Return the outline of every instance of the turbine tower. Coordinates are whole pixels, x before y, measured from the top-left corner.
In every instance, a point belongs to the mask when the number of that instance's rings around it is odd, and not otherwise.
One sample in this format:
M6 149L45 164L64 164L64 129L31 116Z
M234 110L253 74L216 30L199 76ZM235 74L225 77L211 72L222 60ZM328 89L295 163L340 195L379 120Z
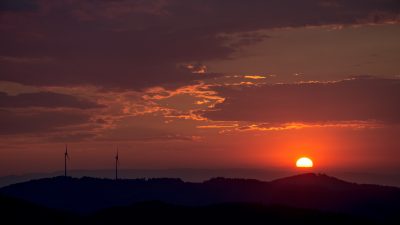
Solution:
M64 172L64 176L67 177L67 158L69 161L68 148L67 143L66 146L64 156L65 163L64 167L65 165Z
M118 169L119 161L118 150L118 146L117 149L117 153L115 157L115 180L118 180Z

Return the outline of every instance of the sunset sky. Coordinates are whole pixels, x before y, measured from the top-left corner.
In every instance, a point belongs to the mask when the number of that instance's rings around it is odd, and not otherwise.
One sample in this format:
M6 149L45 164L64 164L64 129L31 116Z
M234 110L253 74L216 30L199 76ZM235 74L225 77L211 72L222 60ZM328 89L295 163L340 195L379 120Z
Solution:
M119 148L122 169L213 168L275 168L292 169L298 157L307 156L313 159L315 171L355 171L389 174L400 170L400 2L395 0L155 0L59 0L0 0L0 176L38 172L63 171L65 143L69 146L71 169L84 169L93 170L113 168L115 151Z

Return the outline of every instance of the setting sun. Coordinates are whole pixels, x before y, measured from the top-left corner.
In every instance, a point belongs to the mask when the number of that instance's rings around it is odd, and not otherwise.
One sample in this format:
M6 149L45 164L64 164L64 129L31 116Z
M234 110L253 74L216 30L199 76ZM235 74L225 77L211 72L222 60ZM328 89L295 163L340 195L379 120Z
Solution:
M308 168L313 167L313 162L310 158L306 157L303 157L299 158L296 162L296 167L303 167L301 168L305 167Z

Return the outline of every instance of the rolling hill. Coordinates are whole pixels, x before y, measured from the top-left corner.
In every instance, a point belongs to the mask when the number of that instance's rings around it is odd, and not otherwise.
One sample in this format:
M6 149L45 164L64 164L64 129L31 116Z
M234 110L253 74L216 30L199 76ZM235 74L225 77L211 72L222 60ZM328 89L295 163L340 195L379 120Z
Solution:
M400 189L393 187L352 183L322 174L308 173L267 182L249 179L237 179L215 178L200 183L184 182L179 179L145 179L119 180L99 179L86 177L82 178L59 177L40 179L8 186L0 189L2 195L23 200L48 208L83 214L95 214L101 211L102 213L95 218L107 215L113 207L123 207L123 211L129 211L129 208L136 207L144 202L162 202L161 206L176 212L187 211L196 214L203 210L207 213L212 213L212 209L220 207L221 212L233 207L236 211L236 207L248 209L252 207L255 214L259 208L266 213L271 211L271 206L282 206L285 211L289 209L308 210L320 212L326 212L358 218L364 218L368 220L381 222L398 221L400 209Z

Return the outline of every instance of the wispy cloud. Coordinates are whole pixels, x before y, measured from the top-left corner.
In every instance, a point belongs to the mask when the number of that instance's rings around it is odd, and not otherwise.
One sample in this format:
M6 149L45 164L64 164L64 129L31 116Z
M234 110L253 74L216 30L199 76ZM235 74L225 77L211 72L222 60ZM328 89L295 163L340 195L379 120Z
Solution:
M363 77L331 82L304 82L289 84L280 84L249 87L238 89L231 88L228 86L217 88L218 94L225 98L224 102L218 104L211 110L204 112L203 116L211 120L222 121L246 121L290 123L302 122L313 123L336 121L366 121L373 120L385 122L389 124L400 122L400 108L397 102L400 102L400 80L396 79L382 79L370 77Z
M3 62L8 63L27 64L44 64L49 63L54 61L54 59L50 57L24 57L6 56L0 56L0 63Z

